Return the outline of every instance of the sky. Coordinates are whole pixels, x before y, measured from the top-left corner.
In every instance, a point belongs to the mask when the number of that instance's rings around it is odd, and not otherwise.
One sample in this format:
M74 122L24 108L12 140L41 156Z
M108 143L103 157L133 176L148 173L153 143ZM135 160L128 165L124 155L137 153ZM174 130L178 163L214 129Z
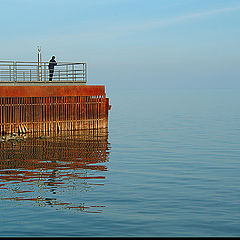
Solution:
M104 84L109 90L118 90L139 89L143 90L162 89L240 89L240 0L86 0L0 0L0 16L1 26L0 49L1 60L32 61L37 61L37 46L41 46L43 61L49 61L52 55L56 56L56 61L63 61L86 62L88 66L88 84Z

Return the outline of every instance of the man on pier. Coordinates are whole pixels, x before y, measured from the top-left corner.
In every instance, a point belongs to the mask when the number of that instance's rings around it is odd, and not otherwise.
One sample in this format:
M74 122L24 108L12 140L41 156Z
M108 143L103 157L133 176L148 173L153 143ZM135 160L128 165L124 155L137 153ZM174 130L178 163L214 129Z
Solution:
M49 69L49 81L52 81L54 70L54 66L57 65L56 61L55 60L55 56L52 56L52 58L49 62L49 67L48 65Z

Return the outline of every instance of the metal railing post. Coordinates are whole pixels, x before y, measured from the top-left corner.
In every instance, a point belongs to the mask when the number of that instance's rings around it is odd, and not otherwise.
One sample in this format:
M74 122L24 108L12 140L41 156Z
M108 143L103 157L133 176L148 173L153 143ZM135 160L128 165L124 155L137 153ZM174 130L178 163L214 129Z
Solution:
M66 65L66 77L68 81L68 65Z
M44 79L46 82L46 73L47 75L46 70L46 63L44 63Z
M14 80L16 83L17 79L17 64L18 63L14 62Z
M75 81L76 79L75 80L74 67L74 63L72 66L72 80Z
M11 66L9 66L9 76L11 82Z
M87 80L87 67L86 63L83 63L84 69L83 79L85 83Z
M82 81L84 81L85 77L85 66L83 62L82 67Z

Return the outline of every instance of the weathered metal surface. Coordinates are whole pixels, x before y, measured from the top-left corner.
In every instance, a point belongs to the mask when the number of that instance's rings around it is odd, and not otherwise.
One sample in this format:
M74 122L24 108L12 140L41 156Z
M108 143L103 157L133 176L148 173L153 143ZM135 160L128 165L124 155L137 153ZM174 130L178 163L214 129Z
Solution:
M0 84L0 97L47 97L68 96L105 96L105 86L97 85L88 85L60 86L56 85L46 86L27 86L29 85L23 86L1 86Z
M106 98L105 90L105 86L0 86L0 133L3 134L16 132L20 133L33 132L56 132L68 130L94 129L105 128L108 126L108 112L110 108L108 98Z

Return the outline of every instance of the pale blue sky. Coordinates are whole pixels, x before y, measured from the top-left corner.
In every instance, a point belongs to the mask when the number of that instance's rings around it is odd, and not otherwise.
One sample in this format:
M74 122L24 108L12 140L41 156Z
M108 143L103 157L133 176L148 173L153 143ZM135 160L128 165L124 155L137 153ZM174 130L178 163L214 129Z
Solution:
M37 61L37 48L39 44L42 48L43 61L48 61L53 54L58 61L86 61L88 65L88 78L89 84L105 84L108 89L134 89L191 88L240 88L240 43L240 0L86 0L0 0L1 39L0 37L1 60Z

